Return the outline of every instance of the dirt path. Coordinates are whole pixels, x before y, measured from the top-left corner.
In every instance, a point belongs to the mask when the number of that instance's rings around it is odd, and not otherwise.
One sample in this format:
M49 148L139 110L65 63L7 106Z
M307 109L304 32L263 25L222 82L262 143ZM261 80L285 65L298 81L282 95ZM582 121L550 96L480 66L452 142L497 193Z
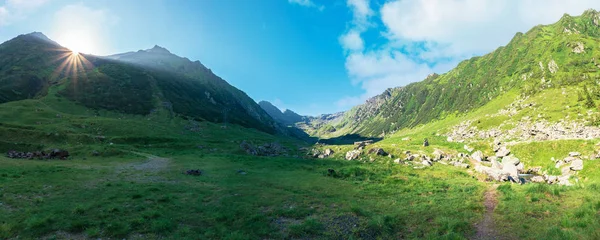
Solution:
M485 193L484 198L485 211L483 219L475 226L477 231L475 235L472 239L475 240L501 239L505 239L498 235L495 229L494 216L493 218L495 208L496 208L498 202L497 197L497 193L496 188L498 187L498 183L490 186Z
M116 167L116 173L120 176L126 179L131 181L142 182L171 182L164 178L160 173L168 169L170 163L170 159L157 156L145 153L135 152L131 152L133 153L148 158L141 162L137 162L125 164Z

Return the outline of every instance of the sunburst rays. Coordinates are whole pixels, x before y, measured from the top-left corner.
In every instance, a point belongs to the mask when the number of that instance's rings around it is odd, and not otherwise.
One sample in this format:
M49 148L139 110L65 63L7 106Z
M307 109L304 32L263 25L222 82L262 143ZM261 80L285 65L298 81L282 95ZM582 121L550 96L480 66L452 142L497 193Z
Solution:
M84 55L77 52L71 51L67 49L54 49L52 50L58 52L56 56L52 61L52 66L55 63L59 62L59 64L53 71L51 78L52 80L56 80L60 77L67 77L76 82L83 78L83 79L87 78L86 70L92 69L94 67L92 63L86 59Z

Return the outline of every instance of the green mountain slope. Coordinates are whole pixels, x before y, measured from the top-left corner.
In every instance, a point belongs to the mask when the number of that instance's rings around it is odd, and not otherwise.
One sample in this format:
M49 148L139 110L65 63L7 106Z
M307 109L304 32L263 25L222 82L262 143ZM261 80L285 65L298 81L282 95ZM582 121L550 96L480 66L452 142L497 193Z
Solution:
M159 67L160 65L86 55L72 55L68 49L62 47L48 39L40 33L19 36L0 45L0 103L46 96L50 85L59 88L57 94L92 109L104 109L129 114L146 115L160 110L183 117L187 117L219 123L231 123L253 128L270 133L275 133L280 129L272 118L261 109L254 101L241 91L230 85L197 62L192 62L164 51L147 50L127 55L130 59L140 58L156 62L174 62L173 67Z
M442 75L432 74L423 81L392 89L370 99L364 104L356 107L345 113L341 121L325 125L322 127L333 127L337 130L328 136L338 136L355 133L365 136L379 136L407 127L412 127L452 115L460 115L482 106L501 95L514 89L524 96L531 96L541 91L569 86L584 86L596 100L600 95L597 81L600 68L600 40L599 13L594 10L588 10L583 15L576 17L565 15L555 24L535 27L526 33L518 33L507 45L481 57L475 57L462 62L454 69Z

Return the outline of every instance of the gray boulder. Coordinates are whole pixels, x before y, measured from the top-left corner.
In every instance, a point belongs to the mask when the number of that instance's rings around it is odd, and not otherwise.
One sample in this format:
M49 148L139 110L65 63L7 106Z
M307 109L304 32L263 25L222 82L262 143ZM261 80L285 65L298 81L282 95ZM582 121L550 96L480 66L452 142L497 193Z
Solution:
M502 146L502 148L501 146L497 152L496 151L496 156L499 157L504 157L509 155L510 154L510 150L508 149L504 146Z
M471 156L473 159L479 162L484 161L485 158L482 152L478 150L479 151L474 152Z
M577 152L570 152L569 155L569 157L577 157L581 156L581 153Z
M578 159L571 162L570 169L574 171L579 171L583 170L583 160L579 159Z
M360 156L361 152L360 150L351 150L346 153L345 158L347 160L354 160L358 158Z

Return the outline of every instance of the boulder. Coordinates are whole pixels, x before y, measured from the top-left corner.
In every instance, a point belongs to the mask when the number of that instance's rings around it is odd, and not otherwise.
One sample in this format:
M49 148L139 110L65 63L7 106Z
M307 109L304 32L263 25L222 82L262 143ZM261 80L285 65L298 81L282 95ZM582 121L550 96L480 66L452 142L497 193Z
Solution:
M569 157L577 157L581 156L581 153L577 152L570 152L569 155Z
M542 167L540 166L535 166L537 167L532 167L528 169L527 169L526 173L529 174L540 174L541 172Z
M492 159L491 162L492 164L491 168L495 169L499 169L499 170L503 169L503 168L502 164L497 161L497 159Z
M423 147L424 145L424 147L428 147L429 145L428 139L424 139Z
M520 160L517 158L513 156L507 156L503 158L502 159L502 165L505 166L509 164L515 166L519 164L520 164Z
M516 165L512 164L503 164L503 166L502 171L506 173L511 177L516 180L517 179L519 179L518 173L518 169L517 169Z
M561 166L565 164L565 162L561 160L560 160L556 162L555 167L555 168L559 169L557 168L561 168Z
M510 150L508 149L504 146L503 146L501 147L500 147L496 153L496 156L499 157L504 157L509 155L510 154Z
M485 158L482 152L478 150L479 151L474 152L471 156L473 159L479 162L484 161Z
M475 167L475 171L484 174L489 178L496 181L504 181L508 180L508 178L509 174L505 172L500 169L492 168L480 165L479 165Z
M329 149L325 149L324 154L324 155L328 157L334 154L334 151L333 150L328 148Z
M381 148L373 148L368 151L368 154L375 154L379 156L385 156L388 154Z
M433 159L434 161L438 161L444 158L446 158L446 154L442 151L438 149L435 149L433 153Z
M428 160L424 160L420 163L422 163L422 165L427 166L431 166L434 164L430 161Z
M574 171L579 171L583 170L583 160L579 159L578 159L571 162L570 169Z
M534 176L531 178L531 182L538 183L544 183L545 181L543 177L541 176Z
M546 178L547 183L552 184L557 182L558 178L557 176L553 176L552 175L544 177Z
M360 150L351 150L346 153L345 158L347 160L354 160L358 158L360 156L361 152Z
M397 160L396 158L393 162L397 164L400 164L401 162L402 161L398 158Z
M199 169L195 169L197 170L188 170L184 173L187 175L199 176L202 175L202 171Z
M579 159L580 158L570 156L563 159L565 160L562 160L566 163L570 163L574 161Z
M516 166L519 173L523 173L524 171L524 164L521 162L517 165Z
M569 182L570 175L563 175L565 176L561 176L557 178L558 184L558 185L567 186L572 186L573 184Z

